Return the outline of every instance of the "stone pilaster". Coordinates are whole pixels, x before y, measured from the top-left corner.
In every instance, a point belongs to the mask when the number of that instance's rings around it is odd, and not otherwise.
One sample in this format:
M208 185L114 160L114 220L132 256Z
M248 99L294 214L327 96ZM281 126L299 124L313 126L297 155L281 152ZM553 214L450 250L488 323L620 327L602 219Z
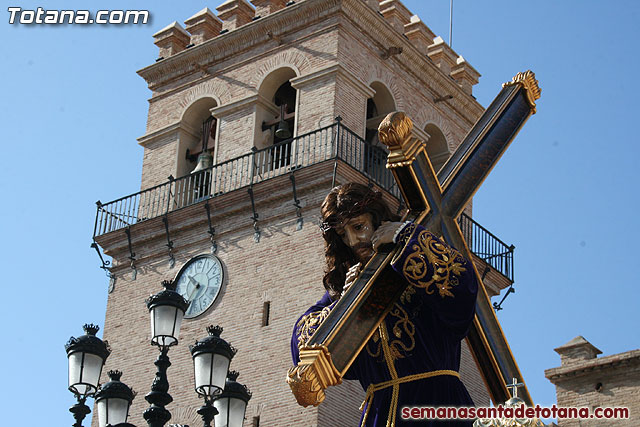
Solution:
M412 14L399 0L385 0L380 2L379 7L380 11L384 17L400 34L404 34L404 26L410 22Z
M451 72L451 76L460 86L467 94L471 95L473 86L478 83L478 79L482 75L474 68L461 56L459 56L454 67Z
M190 40L189 34L175 21L174 22L154 34L154 44L159 47L159 58L167 58L185 49Z
M286 4L287 0L251 0L251 2L255 8L255 16L263 18L268 15L277 11L284 8Z
M220 142L216 150L214 162L219 163L248 153L255 144L254 140L256 128L260 125L256 123L256 107L260 96L256 94L221 106L216 107L210 110L212 114L218 121L218 133L217 138Z
M200 11L185 21L186 30L191 34L190 43L196 45L200 44L219 35L222 28L222 23L209 8L205 8Z
M441 36L439 36L434 39L434 43L428 47L428 57L447 75L451 74L452 69L457 63L458 56L455 52L449 45L445 43Z
M253 7L245 0L228 0L216 8L218 12L218 17L222 22L222 31L226 30L231 31L248 23L253 19L255 13Z
M404 34L411 42L423 55L427 55L428 51L428 48L433 42L435 35L420 19L417 15L413 15L410 19L410 22L404 26Z

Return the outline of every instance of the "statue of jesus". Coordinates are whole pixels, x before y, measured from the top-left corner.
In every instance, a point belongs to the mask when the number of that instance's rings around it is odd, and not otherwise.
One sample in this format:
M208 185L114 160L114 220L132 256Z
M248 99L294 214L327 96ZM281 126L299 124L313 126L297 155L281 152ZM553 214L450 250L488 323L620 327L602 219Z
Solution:
M325 295L303 314L296 323L292 338L291 348L294 365L299 364L299 350L310 338L377 249L384 244L402 242L403 249L390 263L400 279L409 282L406 290L391 309L343 378L358 380L367 394L362 407L361 426L374 427L417 425L406 417L411 407L473 406L473 402L459 376L461 344L473 319L478 284L471 263L439 238L419 225L409 222L401 223L385 203L379 192L357 183L349 183L332 189L322 204L322 229L325 242L326 272L323 279ZM418 425L439 426L471 426L471 421L455 421L422 420Z

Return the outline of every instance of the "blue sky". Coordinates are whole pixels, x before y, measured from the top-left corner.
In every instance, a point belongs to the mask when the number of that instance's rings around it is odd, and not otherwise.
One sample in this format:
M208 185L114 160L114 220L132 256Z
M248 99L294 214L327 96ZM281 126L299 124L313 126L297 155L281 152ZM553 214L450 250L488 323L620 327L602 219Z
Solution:
M519 71L535 70L542 89L537 114L530 119L474 198L474 218L508 244L515 244L516 293L510 295L498 317L534 399L542 405L555 403L555 388L544 378L543 369L559 366L559 357L552 349L581 334L607 355L637 348L640 336L635 319L640 283L636 260L640 228L635 226L640 172L636 164L640 149L637 135L638 99L637 77L640 6L636 1L553 1L525 2L456 0L454 6L453 47L483 75L473 93L484 107L497 95L501 84ZM109 26L43 26L10 25L6 8L0 26L2 154L0 158L1 222L0 262L5 292L0 335L5 351L0 353L4 383L0 395L13 409L2 411L5 425L22 425L34 409L52 425L73 424L67 409L74 401L66 386L67 361L63 346L70 335L80 335L83 322L103 324L108 281L90 244L97 199L108 201L138 190L143 152L135 140L144 133L150 91L135 71L153 63L158 54L151 35L174 20L182 22L207 5L213 10L219 3L199 1L92 1L11 2L25 9L149 9L152 19L147 25ZM449 0L406 0L405 5L447 41L449 33Z

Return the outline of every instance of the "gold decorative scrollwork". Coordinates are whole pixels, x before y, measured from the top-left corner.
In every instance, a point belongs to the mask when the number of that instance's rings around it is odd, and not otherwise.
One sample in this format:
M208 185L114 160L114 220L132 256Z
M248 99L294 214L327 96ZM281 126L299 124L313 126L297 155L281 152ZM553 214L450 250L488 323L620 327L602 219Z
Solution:
M393 322L391 327L392 335L389 336L388 346L393 360L406 357L408 352L411 352L415 347L415 325L409 318L408 314L401 304L395 303L385 319ZM373 358L379 358L381 355L382 344L380 331L378 329L368 342L366 348L367 353ZM400 298L400 303L404 303L409 302L411 294L415 293L415 288L410 284Z
M406 310L396 303L392 308L389 314L397 319L393 325L392 329L393 337L397 338L392 340L390 335L389 347L393 360L404 358L406 354L415 348L415 325L411 321ZM408 337L408 343L403 342L403 337Z
M536 114L536 106L535 101L540 98L541 94L541 90L539 86L538 82L535 77L535 73L530 70L524 72L520 72L514 76L512 80L503 84L503 88L504 87L510 86L518 84L523 86L526 92L527 99L532 109L532 114Z
M317 406L325 399L324 391L316 376L312 374L312 369L310 365L298 366L290 368L287 375L287 382L291 389L295 397L298 404L304 407L311 406Z
M417 237L417 242L411 248L412 252L405 260L402 270L404 274L416 287L425 289L426 294L432 294L436 289L441 297L454 297L451 289L458 284L458 277L466 270L463 266L464 260L458 252L442 243L438 238L424 229ZM433 270L431 277L427 277L429 269L430 264Z
M309 340L317 328L326 318L329 314L334 304L332 304L319 311L312 312L302 317L296 325L296 329L298 336L298 348L302 348Z
M324 400L325 396L324 390L330 386L340 384L342 380L338 371L332 363L330 354L326 346L316 345L301 348L300 353L300 362L297 366L290 369L287 375L287 381L298 403L302 406L306 407L311 405L317 406Z

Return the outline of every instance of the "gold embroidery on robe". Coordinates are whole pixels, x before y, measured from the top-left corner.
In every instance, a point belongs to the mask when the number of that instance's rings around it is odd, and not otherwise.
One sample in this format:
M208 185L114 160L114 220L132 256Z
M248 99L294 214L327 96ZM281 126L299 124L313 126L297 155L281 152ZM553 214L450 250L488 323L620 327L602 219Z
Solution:
M327 317L333 307L333 303L319 311L309 313L301 318L296 327L298 334L298 348L302 348L308 341L314 333L317 328Z
M410 321L406 310L400 305L396 303L388 314L398 319L393 325L392 332L397 339L392 339L391 334L389 337L389 348L393 359L405 358L407 352L411 352L415 347L415 327L414 323ZM408 344L403 339L403 337L408 337Z
M409 318L407 312L400 304L395 303L385 319L393 322L391 327L392 335L390 334L387 342L392 360L394 360L406 357L415 347L415 325ZM367 344L366 348L367 352L371 357L376 358L380 357L381 353L381 335L379 330L377 330ZM401 301L407 298L410 298L411 292L404 291ZM408 290L414 288L409 284Z
M424 230L417 236L417 243L412 245L410 254L406 257L402 270L404 274L416 287L423 288L427 294L433 294L436 289L441 297L454 297L451 289L458 284L458 277L466 270L463 266L464 260L460 253L449 247L428 231ZM433 273L431 277L427 277L429 263L433 268Z

